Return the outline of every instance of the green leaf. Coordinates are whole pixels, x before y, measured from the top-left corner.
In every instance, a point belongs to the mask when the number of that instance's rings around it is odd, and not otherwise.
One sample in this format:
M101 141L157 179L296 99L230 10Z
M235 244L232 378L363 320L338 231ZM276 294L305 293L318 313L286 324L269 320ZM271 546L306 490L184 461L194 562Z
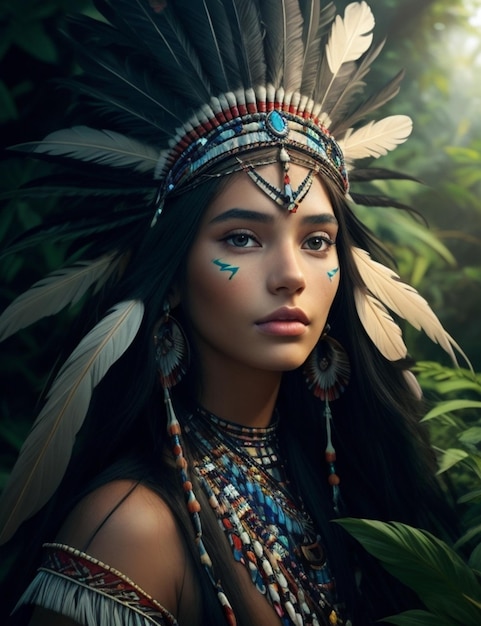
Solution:
M445 450L439 464L438 474L443 473L460 462L464 460L470 456L465 450L459 449L451 448L446 450Z
M460 503L464 503L481 498L481 489L477 489L479 490L472 491L464 495L458 499L459 504Z
M427 421L433 418L444 414L449 412L463 409L474 408L481 409L481 401L477 401L467 400L459 399L461 400L453 400L442 402L438 404L432 409L427 413L421 421Z
M471 527L456 543L455 546L456 549L464 545L470 541L474 538L481 534L481 525Z
M20 222L25 229L33 228L41 223L41 218L27 203L23 202L19 202L17 209L17 216Z
M481 442L481 426L474 426L464 431L459 435L458 440L462 443L476 445Z
M472 568L481 572L481 543L475 547L475 548L471 554L469 560L469 564Z
M51 39L45 32L41 23L31 22L26 23L22 22L16 30L14 34L14 43L33 57L47 63L55 63L57 60L57 51Z
M469 148L457 147L451 147L449 146L445 148L446 153L452 157L455 162L462 164L471 165L475 162L479 162L481 165L481 153L474 149Z
M385 569L406 585L415 591L428 610L446 620L450 620L451 625L478 626L481 622L481 611L472 602L481 602L481 586L469 566L445 543L427 532L396 522L384 522L349 518L336 521L359 541L368 552L380 560Z
M438 615L426 611L418 610L410 610L402 613L398 615L385 618L381 621L400 626L454 626L454 623L450 620L448 621L443 619Z
M436 386L436 389L439 393L444 394L454 392L470 390L475 391L481 394L481 387L478 382L471 381L464 379L454 379L456 380L451 380L440 383Z

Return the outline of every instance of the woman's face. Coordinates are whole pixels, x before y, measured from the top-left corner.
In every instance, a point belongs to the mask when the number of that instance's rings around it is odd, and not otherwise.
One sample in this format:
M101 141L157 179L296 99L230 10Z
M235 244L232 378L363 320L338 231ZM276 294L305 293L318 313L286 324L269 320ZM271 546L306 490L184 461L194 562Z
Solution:
M187 260L186 277L181 289L181 304L191 324L191 333L199 355L201 368L225 373L226 369L244 367L256 370L281 372L294 369L302 365L320 337L339 284L339 267L335 243L338 227L329 198L320 180L316 177L296 213L290 213L271 200L244 172L229 176L229 182L210 204L203 218ZM272 185L280 186L281 176L279 164L256 168ZM308 173L306 167L291 165L290 174L293 190L297 189Z

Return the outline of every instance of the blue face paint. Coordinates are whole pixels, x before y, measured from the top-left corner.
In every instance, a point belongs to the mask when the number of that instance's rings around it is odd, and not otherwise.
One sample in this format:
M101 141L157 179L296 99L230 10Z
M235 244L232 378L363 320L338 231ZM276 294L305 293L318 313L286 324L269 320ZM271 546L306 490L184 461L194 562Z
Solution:
M236 274L239 269L239 267L231 266L230 264L222 262L220 259L213 259L212 263L220 267L220 271L222 272L226 271L231 272L231 277L230 275L229 280L231 280L235 274Z
M331 270L327 271L327 275L329 279L329 280L331 283L333 278L339 270L339 268L338 267Z

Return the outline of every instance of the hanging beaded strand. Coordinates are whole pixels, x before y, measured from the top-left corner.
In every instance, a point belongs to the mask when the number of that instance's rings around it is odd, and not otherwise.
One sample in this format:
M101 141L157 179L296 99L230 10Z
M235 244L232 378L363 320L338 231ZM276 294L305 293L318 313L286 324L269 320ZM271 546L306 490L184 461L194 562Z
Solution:
M335 463L336 459L336 452L332 442L331 427L332 415L327 397L326 397L325 402L324 415L326 426L326 436L327 442L325 452L325 459L328 466L328 484L332 487L333 497L333 504L335 512L339 515L340 487L339 489L340 479L336 471Z
M171 447L175 460L176 466L179 470L183 489L186 494L187 507L191 517L195 533L195 541L199 550L200 560L216 593L226 618L228 626L236 626L237 622L231 605L221 585L220 581L216 581L213 572L213 567L212 562L203 542L202 535L202 528L200 516L200 512L201 508L193 490L193 486L188 473L188 464L183 452L181 441L181 427L174 412L170 396L167 387L164 392L164 397L168 419L167 430L171 440ZM211 502L211 506L215 503Z
M215 580L212 562L203 542L200 512L201 508L194 492L192 483L189 476L187 460L184 455L181 439L181 427L175 413L170 393L170 389L178 383L186 371L188 358L187 342L180 326L170 315L170 307L167 301L164 305L164 315L155 336L156 357L159 373L160 381L164 391L164 401L167 417L167 432L170 439L172 452L176 466L180 473L181 484L186 496L187 508L190 514L195 534L195 542L199 551L200 560L216 593L225 615L228 626L236 626L236 619L232 608L224 592L220 583Z
M315 396L324 402L323 416L325 421L326 437L325 459L328 467L328 482L332 489L334 510L339 515L340 495L340 478L337 473L335 464L336 458L336 452L332 442L332 414L329 402L339 398L348 384L350 376L350 365L346 352L338 342L328 335L329 328L327 324L325 331L307 360L304 368L304 372L308 386Z

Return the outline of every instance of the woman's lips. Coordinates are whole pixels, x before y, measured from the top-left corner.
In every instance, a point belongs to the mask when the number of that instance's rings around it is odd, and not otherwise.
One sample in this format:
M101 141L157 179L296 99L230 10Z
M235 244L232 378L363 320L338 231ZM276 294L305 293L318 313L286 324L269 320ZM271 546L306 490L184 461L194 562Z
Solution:
M298 321L288 321L279 320L261 323L257 323L257 327L262 333L271 335L284 336L298 336L302 334L306 331L306 325Z
M301 309L284 307L264 317L257 321L256 325L261 332L265 334L280 336L297 336L303 334L310 322L308 317Z

